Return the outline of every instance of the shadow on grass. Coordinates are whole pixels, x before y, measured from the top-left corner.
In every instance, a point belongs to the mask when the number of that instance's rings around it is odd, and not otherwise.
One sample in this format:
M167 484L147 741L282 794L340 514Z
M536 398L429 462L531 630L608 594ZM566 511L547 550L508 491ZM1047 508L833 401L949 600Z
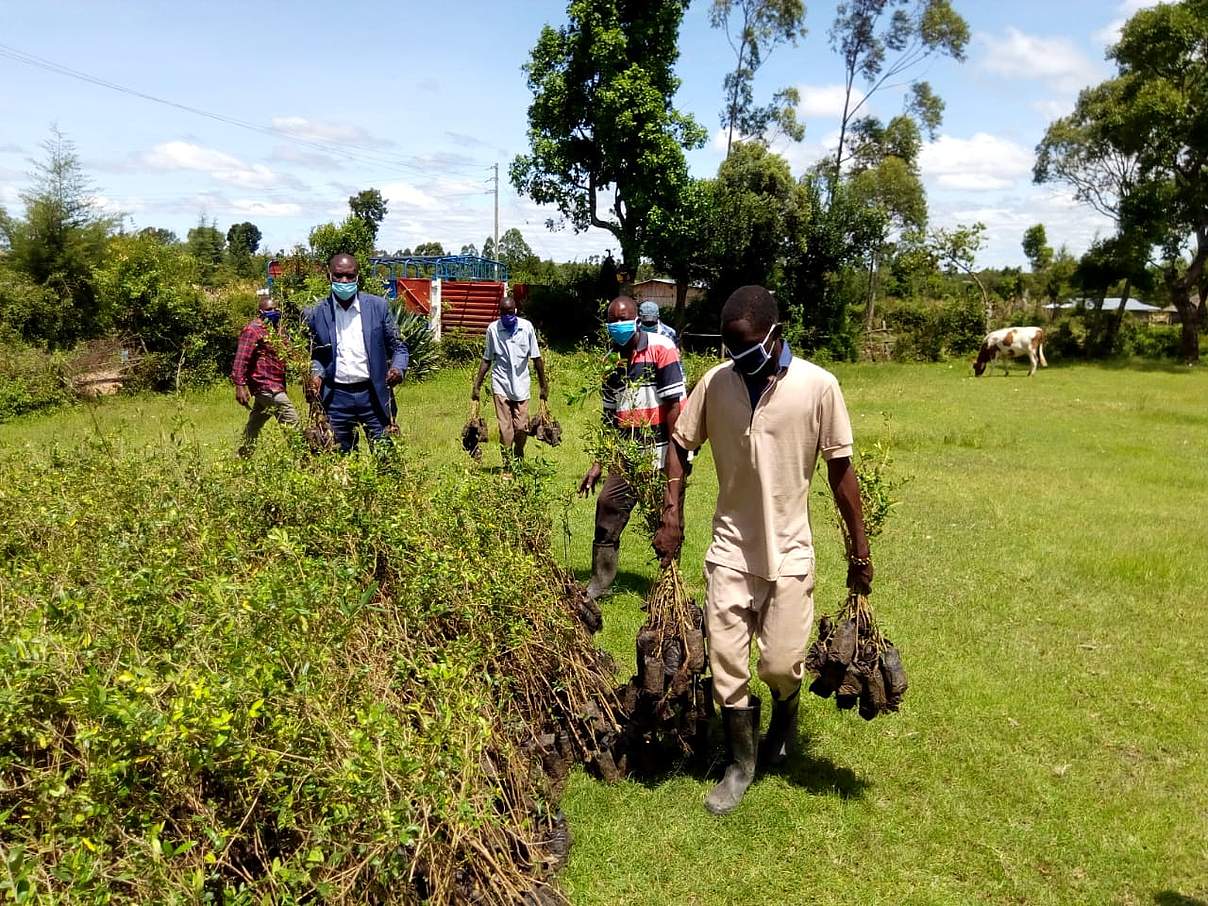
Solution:
M780 776L792 785L814 795L836 795L843 799L860 799L871 785L849 768L813 751L804 737L785 765L775 768L757 767L754 784L769 776ZM635 767L628 778L651 789L679 776L688 776L702 783L720 780L726 764L726 756L717 719L711 726L709 743L704 752L697 755L685 755L681 752L648 752L641 762L658 767L645 770Z
M1188 374L1195 370L1175 360L1127 358L1093 359L1070 358L1050 362L1049 368L1061 370L1072 367L1092 366L1115 372L1132 371L1147 373ZM1022 373L1026 377L1027 369L1025 368ZM1039 368L1038 374L1044 370Z
M1208 906L1208 902L1203 899L1184 895L1178 892L1170 890L1165 890L1156 893L1153 898L1155 906Z

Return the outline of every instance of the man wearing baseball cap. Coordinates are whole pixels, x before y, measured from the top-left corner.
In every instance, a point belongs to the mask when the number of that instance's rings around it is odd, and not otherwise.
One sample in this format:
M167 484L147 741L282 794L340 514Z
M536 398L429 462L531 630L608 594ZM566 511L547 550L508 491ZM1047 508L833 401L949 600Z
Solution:
M657 333L668 338L678 347L679 343L676 330L660 321L660 308L655 302L647 300L641 303L639 310L639 325L642 330L649 333Z

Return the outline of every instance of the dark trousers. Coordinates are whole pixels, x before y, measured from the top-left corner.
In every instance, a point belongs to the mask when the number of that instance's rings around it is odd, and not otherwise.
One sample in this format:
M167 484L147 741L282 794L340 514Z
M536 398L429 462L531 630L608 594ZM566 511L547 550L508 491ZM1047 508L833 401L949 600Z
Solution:
M326 413L341 453L347 453L356 447L358 439L357 426L363 428L371 444L385 434L390 420L377 404L370 382L353 385L334 385L326 407Z
M636 495L623 476L615 472L609 471L597 498L594 540L595 544L617 547L637 501Z
M636 493L620 473L609 471L597 498L594 539L594 544L619 547L620 539L637 503ZM682 529L684 492L685 485L681 481L679 488L681 523ZM685 480L691 472L691 464L689 464L684 476Z

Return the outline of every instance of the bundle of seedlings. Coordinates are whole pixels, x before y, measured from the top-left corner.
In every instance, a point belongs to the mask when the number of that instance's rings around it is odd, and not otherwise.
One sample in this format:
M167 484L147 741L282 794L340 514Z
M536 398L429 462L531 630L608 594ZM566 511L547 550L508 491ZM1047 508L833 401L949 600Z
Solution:
M461 432L461 446L476 461L481 461L483 456L483 447L487 442L489 437L487 424L481 416L479 403L475 400L471 405L470 415Z
M582 761L603 776L616 776L613 755L623 716L614 692L614 665L595 645L570 592L574 585L550 554L549 477L526 468L510 482L485 472L431 473L410 465L396 444L346 457L310 456L301 441L249 461L210 463L201 448L174 441L164 449L125 449L116 437L76 449L0 459L0 545L6 565L0 576L0 844L8 883L30 902L562 903L554 875L570 842L557 797L571 765Z
M703 611L689 595L676 560L661 564L660 572L642 607L648 615L636 638L636 672L618 693L629 719L618 757L618 769L648 774L656 772L664 765L668 752L695 753L706 738L713 705L704 674L706 669ZM605 424L592 441L595 458L624 476L636 498L635 514L652 542L661 520L666 484L663 470L657 467L647 445L627 439Z
M847 711L859 705L859 715L869 721L884 711L897 711L907 688L907 681L898 650L880 633L867 596L852 592L833 617L824 615L819 624L819 636L807 653L805 667L816 676L810 686L810 691L823 698L834 696L838 709Z
M536 417L530 420L528 428L528 433L539 441L550 446L558 446L562 441L562 429L559 423L551 414L546 401L542 400Z
M834 615L821 617L817 638L806 654L805 668L815 676L809 690L822 698L834 696L838 709L849 710L859 705L860 716L869 721L884 711L897 711L907 688L907 680L898 650L880 631L867 595L850 591ZM901 482L888 478L890 460L888 449L877 443L871 455L857 454L854 465L859 483L865 534L870 540L880 534L896 502L891 493ZM844 522L836 515L836 521L841 530L846 551L852 551L852 544Z

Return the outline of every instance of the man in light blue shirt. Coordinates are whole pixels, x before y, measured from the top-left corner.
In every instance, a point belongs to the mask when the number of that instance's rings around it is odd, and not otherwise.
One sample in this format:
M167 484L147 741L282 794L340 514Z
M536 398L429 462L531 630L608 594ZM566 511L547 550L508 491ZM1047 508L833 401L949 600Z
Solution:
M657 303L648 300L641 303L639 310L639 325L643 331L660 334L668 338L678 347L679 343L677 333L675 329L661 322L660 309Z
M511 457L522 458L528 435L529 421L528 404L531 394L530 362L535 366L540 386L541 401L548 400L548 385L535 329L530 321L518 316L516 301L508 295L501 302L499 308L500 317L487 327L482 360L473 385L471 399L476 402L480 399L480 390L487 371L491 372L492 388L505 466Z

